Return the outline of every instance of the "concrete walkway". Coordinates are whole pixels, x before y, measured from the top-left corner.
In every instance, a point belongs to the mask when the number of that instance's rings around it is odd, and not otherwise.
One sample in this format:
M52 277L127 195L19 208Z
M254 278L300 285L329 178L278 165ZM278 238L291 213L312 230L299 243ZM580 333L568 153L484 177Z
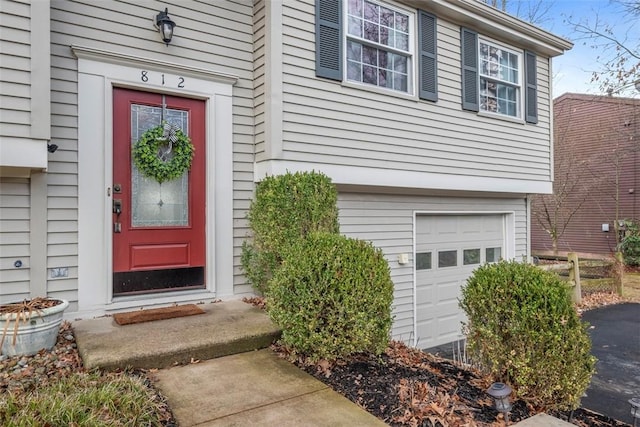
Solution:
M241 301L229 301L199 305L206 314L121 326L117 325L111 316L72 322L79 352L87 368L115 369L128 367L145 368L162 368L155 373L156 385L166 397L180 426L244 426L249 425L272 426L385 426L383 422L287 361L279 359L268 347L281 334L264 312Z
M385 426L386 424L325 385L288 362L279 358L271 350L265 349L225 357L189 365L157 371L155 384L167 398L180 426L316 426Z

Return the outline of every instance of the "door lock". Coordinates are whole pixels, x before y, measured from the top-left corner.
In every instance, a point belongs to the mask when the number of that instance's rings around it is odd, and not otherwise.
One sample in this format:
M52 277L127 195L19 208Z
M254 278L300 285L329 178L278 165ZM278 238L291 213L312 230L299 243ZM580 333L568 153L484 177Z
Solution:
M114 225L114 233L121 233L121 223L119 222L115 222Z
M122 199L113 199L113 213L120 215L122 211Z

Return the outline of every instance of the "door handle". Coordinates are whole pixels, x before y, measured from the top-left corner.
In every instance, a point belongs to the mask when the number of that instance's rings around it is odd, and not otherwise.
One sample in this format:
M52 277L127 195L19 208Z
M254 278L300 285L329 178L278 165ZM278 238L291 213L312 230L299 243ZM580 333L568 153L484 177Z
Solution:
M122 211L122 199L113 199L113 213L117 214L115 215L120 215Z

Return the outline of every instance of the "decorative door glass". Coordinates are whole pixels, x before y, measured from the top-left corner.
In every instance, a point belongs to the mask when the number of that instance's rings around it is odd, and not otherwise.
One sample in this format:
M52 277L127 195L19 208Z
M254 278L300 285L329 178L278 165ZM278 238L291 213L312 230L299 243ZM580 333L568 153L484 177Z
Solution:
M131 180L132 198L131 221L132 227L189 226L188 193L188 171L179 178L159 183L153 178L145 177L132 162ZM151 106L132 104L131 109L131 123L132 147L146 130L161 125L163 108ZM188 136L188 112L167 108L164 112L164 120L180 129ZM162 143L159 149L161 155L167 160L171 158L171 146Z

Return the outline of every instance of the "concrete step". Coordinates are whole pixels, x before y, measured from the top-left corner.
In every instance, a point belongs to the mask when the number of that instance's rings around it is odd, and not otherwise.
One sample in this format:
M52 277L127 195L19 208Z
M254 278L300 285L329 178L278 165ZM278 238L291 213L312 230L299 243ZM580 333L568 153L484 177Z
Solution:
M128 367L150 369L189 363L193 360L204 360L266 348L279 337L280 331L263 311L241 301L227 301L198 305L204 310L205 314L120 326L110 317L105 317L75 321L73 325L79 352L87 369L100 368L110 370Z

